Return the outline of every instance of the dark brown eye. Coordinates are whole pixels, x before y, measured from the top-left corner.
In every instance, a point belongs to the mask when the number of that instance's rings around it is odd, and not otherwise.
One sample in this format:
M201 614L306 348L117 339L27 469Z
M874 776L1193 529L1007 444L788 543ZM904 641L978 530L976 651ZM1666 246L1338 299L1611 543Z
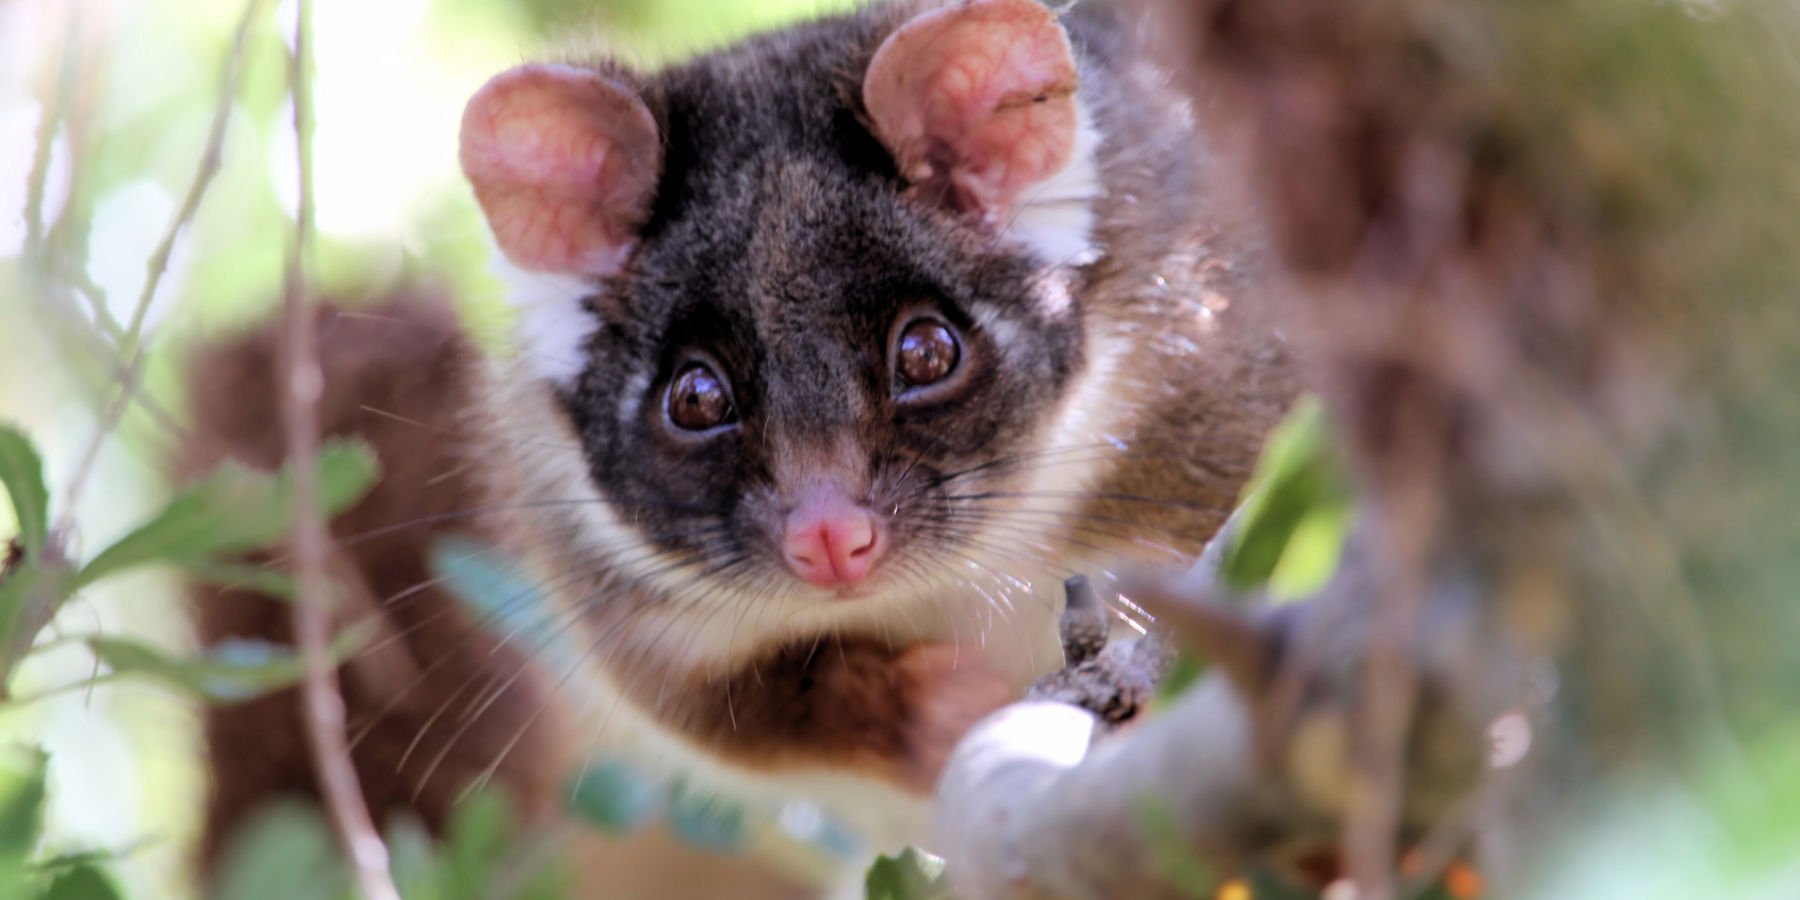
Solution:
M960 357L960 348L955 336L947 325L934 319L921 319L907 326L899 338L896 363L897 372L909 386L926 386L942 380L955 370Z
M678 427L693 431L704 431L731 421L734 412L725 386L711 368L701 363L692 363L680 370L671 383L667 404L668 416Z

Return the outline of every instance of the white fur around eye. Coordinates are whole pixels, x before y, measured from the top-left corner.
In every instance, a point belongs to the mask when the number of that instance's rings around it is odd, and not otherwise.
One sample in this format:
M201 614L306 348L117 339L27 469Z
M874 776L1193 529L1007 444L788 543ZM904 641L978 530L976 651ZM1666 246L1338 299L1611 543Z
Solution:
M1003 231L1007 237L1031 248L1046 262L1058 266L1080 266L1092 261L1100 254L1093 235L1095 216L1094 203L1104 194L1097 159L1100 135L1085 104L1077 101L1077 132L1071 160L1061 171L1023 193L1019 207Z
M496 254L493 271L505 287L508 302L517 311L516 338L525 360L539 376L560 387L571 386L588 364L583 346L600 322L585 306L584 300L595 292L595 287L588 279L572 275L536 272L524 269Z

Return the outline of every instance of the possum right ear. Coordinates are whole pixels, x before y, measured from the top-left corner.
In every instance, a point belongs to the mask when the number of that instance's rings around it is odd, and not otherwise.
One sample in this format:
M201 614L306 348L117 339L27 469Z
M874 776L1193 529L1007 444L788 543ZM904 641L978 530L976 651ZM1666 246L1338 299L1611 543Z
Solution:
M471 98L462 119L459 160L503 254L518 267L534 271L583 276L610 275L621 269L648 214L660 174L662 153L655 119L637 93L593 70L558 64L528 64L496 75Z

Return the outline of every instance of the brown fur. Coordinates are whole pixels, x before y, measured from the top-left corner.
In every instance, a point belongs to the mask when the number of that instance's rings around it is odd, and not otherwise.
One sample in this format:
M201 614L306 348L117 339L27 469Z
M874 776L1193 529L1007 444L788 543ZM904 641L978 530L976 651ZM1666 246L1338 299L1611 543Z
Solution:
M716 681L690 675L688 689L668 692L656 715L698 743L721 752L740 765L770 769L821 764L874 774L921 795L932 790L954 745L974 722L1015 698L1014 686L983 667L976 647L961 651L947 644L920 644L900 651L882 642L859 638L826 638L814 644L786 646Z
M491 767L526 816L544 812L556 785L554 716L536 716L553 698L533 670L507 685L465 731L464 719L500 683L528 664L524 657L475 625L451 595L429 582L425 553L434 540L450 533L479 535L484 521L461 513L473 505L468 452L461 437L433 426L454 418L475 354L443 299L427 293L404 293L353 313L329 306L317 312L319 349L326 378L320 413L324 433L335 438L354 434L371 444L384 466L380 481L359 504L333 521L337 559L333 571L358 599L339 615L340 620L376 619L382 625L371 647L343 668L341 681L351 733L373 726L352 752L365 794L378 823L401 809L415 810L433 827L441 826L463 788ZM228 834L260 803L278 794L315 795L295 690L284 690L249 702L208 708L203 726L212 779L202 849L204 860L215 861ZM227 457L264 470L278 465L283 455L276 378L278 331L264 328L196 353L189 368L194 426L176 466L185 477L195 477ZM203 587L194 589L200 638L209 645L233 637L290 642L290 605L243 589ZM526 735L504 756L505 745L523 730Z

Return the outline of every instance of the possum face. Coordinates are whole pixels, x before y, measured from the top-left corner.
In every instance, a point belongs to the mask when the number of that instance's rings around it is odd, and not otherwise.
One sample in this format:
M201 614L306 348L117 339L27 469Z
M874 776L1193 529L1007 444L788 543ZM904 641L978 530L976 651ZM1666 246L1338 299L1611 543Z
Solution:
M463 124L462 163L519 284L529 349L578 437L585 469L619 533L595 541L627 575L712 603L759 598L818 605L950 593L963 582L993 583L1038 557L1051 516L1022 497L1055 448L1047 447L1087 366L1081 307L1070 292L1071 264L1086 259L1093 166L1068 39L1053 15L1031 0L982 0L907 18L881 10L775 34L652 77L605 66L528 65L499 75L472 100Z

